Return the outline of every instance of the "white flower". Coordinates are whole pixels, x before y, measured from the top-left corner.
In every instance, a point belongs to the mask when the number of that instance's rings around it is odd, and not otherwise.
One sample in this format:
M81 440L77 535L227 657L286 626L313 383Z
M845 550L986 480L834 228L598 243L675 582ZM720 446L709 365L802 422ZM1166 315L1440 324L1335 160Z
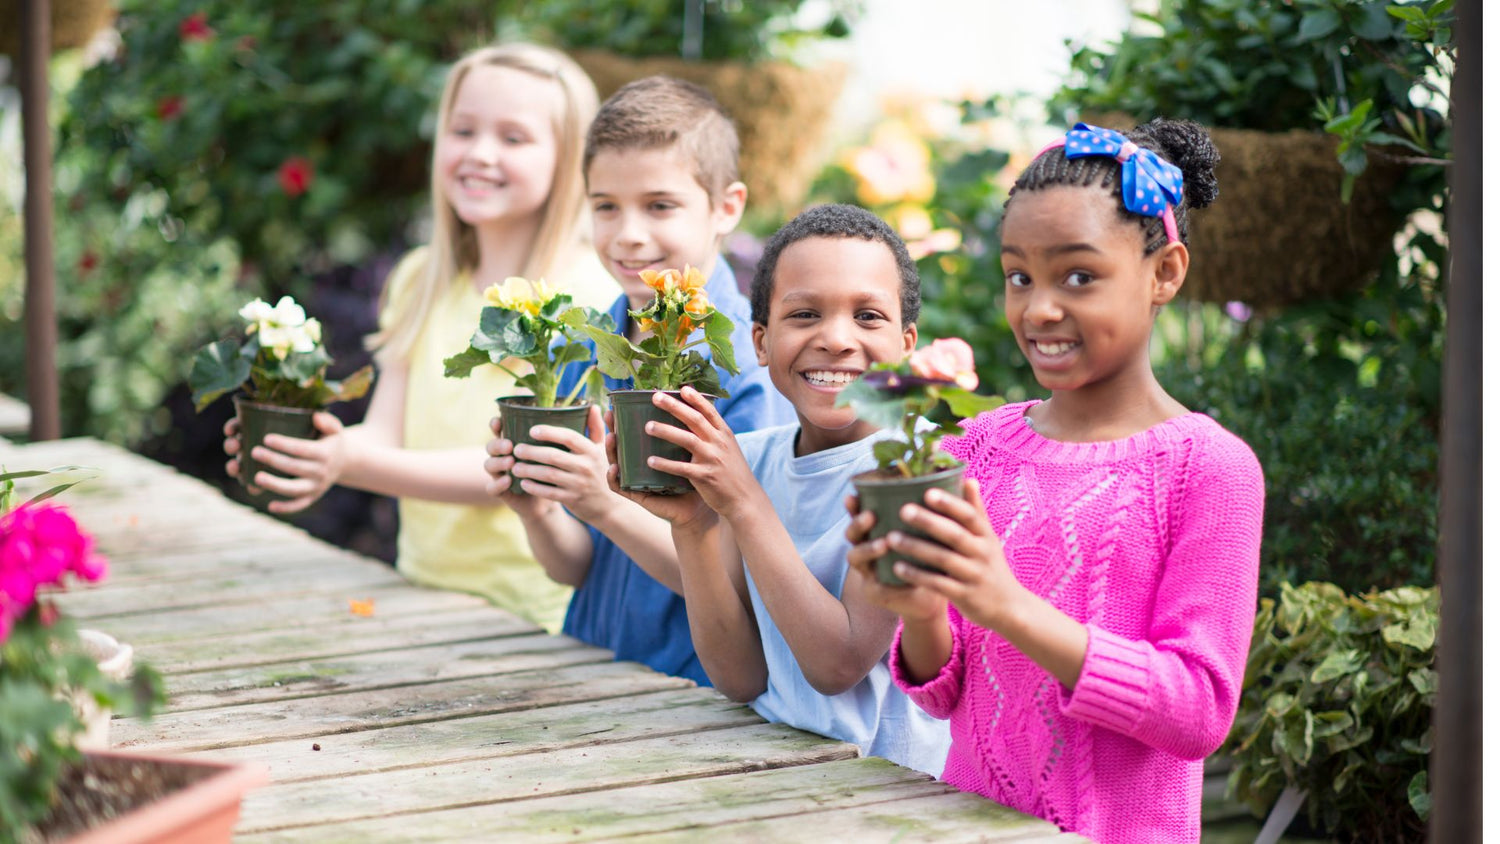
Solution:
M239 315L250 324L246 333L254 333L261 325L269 320L273 311L270 305L257 297L247 304L239 311Z
M271 321L278 325L291 328L301 326L307 319L304 309L289 296L283 296L274 309L270 317Z
M321 323L315 318L308 318L304 324L303 328L308 344L308 348L304 349L298 347L298 351L312 351L312 348L321 342Z

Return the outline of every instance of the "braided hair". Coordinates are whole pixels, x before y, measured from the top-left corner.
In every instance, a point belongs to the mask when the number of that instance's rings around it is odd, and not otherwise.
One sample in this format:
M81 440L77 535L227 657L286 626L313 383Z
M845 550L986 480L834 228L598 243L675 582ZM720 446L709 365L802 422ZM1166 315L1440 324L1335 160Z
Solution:
M1219 194L1214 170L1221 156L1203 126L1193 122L1157 118L1124 134L1128 139L1179 167L1183 174L1183 201L1172 209L1180 238L1186 245L1189 235L1189 210L1209 206ZM1027 166L1011 189L1012 196L1021 191L1036 191L1057 185L1080 186L1096 185L1110 192L1123 219L1135 222L1143 231L1146 256L1168 244L1164 223L1160 218L1136 214L1125 209L1121 192L1119 163L1109 156L1066 157L1063 147L1057 147L1044 152Z

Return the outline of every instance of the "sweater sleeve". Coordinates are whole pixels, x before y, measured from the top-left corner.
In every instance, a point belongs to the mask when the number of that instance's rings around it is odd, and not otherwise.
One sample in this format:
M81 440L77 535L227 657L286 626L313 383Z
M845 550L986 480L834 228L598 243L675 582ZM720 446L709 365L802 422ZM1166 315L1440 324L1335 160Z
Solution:
M1174 484L1179 502L1169 508L1172 528L1145 640L1132 640L1091 624L1081 675L1072 692L1062 695L1062 714L1107 728L1184 759L1202 759L1214 751L1226 737L1237 708L1255 615L1265 484L1258 461L1246 445L1225 432L1202 443L1183 463L1183 474Z
M953 648L948 661L934 678L922 684L914 684L901 661L900 648L904 627L904 619L898 622L889 657L889 665L894 684L925 712L938 719L948 719L960 700L965 672L964 658L969 624L950 604L948 611L949 623L953 641Z

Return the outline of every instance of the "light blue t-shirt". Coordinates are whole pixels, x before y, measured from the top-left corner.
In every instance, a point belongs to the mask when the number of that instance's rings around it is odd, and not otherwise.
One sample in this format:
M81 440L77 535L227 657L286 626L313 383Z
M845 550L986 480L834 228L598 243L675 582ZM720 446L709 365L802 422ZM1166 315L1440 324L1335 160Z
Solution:
M848 691L830 697L819 693L806 680L790 648L770 616L747 568L747 580L768 670L767 689L750 704L763 718L859 745L862 754L883 757L910 768L940 777L951 741L947 723L927 715L893 685L887 660L882 657L867 676ZM852 489L851 476L876 467L870 445L880 434L849 444L795 458L793 450L799 426L792 424L739 435L737 439L751 469L765 491L804 562L827 592L841 598L848 570L845 532L849 519L842 500Z

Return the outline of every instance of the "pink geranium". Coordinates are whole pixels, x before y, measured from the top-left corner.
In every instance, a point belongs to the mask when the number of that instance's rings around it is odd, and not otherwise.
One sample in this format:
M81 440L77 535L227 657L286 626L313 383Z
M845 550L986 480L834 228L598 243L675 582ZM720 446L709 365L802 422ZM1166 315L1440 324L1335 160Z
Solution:
M94 552L94 541L61 506L47 504L24 504L0 516L0 642L8 632L13 621L23 616L35 601L39 587L65 587L68 574L88 582L98 582L108 573L106 559Z

